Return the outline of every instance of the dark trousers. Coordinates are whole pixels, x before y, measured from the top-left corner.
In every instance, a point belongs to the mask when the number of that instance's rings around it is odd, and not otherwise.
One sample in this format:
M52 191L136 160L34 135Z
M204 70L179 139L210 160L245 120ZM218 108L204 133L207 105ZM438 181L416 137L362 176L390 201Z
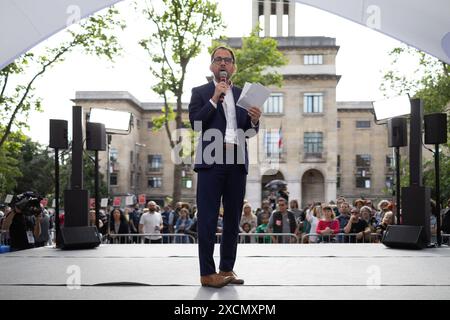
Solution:
M212 274L216 272L213 256L216 237L215 236L221 199L224 207L223 224L223 229L220 247L220 262L219 269L222 271L229 271L233 270L236 257L239 229L239 224L242 212L243 201L245 196L246 176L244 165L239 164L216 164L212 167L198 170L197 191L197 223L200 272L201 276Z

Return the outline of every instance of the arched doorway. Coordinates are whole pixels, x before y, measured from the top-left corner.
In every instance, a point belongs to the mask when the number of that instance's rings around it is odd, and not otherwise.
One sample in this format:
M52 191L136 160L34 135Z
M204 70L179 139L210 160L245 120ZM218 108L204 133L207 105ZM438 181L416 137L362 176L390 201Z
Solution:
M308 203L320 201L318 202L325 202L325 195L324 178L321 172L314 169L306 171L303 175L302 180L302 207L308 206Z
M272 197L275 196L276 198L276 192L274 192L265 188L265 185L273 180L284 180L284 175L279 171L278 170L276 174L267 175L263 175L261 179L261 200L264 200L270 198L272 192Z

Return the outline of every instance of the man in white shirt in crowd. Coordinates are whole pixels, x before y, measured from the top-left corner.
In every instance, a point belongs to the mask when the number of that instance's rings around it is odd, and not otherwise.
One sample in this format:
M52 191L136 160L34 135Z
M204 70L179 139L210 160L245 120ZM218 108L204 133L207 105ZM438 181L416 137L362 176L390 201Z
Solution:
M149 201L147 206L149 210L148 212L144 212L140 219L139 226L139 233L150 234L154 235L145 236L144 243L162 243L162 236L160 235L163 228L163 220L161 214L156 209L157 207L155 201Z

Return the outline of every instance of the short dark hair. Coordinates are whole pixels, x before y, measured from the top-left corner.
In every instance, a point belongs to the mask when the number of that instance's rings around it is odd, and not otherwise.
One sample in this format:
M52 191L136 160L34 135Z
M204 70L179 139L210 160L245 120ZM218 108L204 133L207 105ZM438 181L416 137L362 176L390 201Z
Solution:
M214 58L214 56L217 50L225 50L229 52L231 55L234 63L236 61L234 53L232 49L224 46L219 46L217 47L212 51L211 56L211 62Z

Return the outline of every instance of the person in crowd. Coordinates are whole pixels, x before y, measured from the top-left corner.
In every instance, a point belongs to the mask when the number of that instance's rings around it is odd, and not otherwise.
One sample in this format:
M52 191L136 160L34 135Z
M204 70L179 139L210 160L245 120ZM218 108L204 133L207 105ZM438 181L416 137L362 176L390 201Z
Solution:
M279 191L278 192L278 197L280 197L284 198L287 202L288 204L289 202L289 190L288 192L287 187L286 185L282 185Z
M169 233L173 233L175 232L174 228L175 229L176 222L179 216L179 213L182 207L183 203L181 202L177 202L174 209L169 217Z
M261 220L262 215L266 214L270 217L271 215L273 210L272 209L270 201L267 199L266 199L262 201L261 209L259 213L257 215L257 225L258 225L262 224L262 218Z
M365 242L370 242L376 239L372 239L371 234L375 233L376 232L376 228L378 225L376 218L372 215L372 211L370 207L368 206L364 206L360 208L361 218L362 219L366 222L370 229L370 234L364 238Z
M431 239L431 243L437 243L437 208L436 203L432 198L430 201L431 208L430 217L430 223Z
M187 208L183 207L180 211L179 213L180 215L175 226L175 233L178 234L182 233L184 234L186 229L188 229L192 223L192 220L189 215L189 211ZM188 243L189 241L188 237L186 236L179 237L177 236L175 240L176 243Z
M316 234L317 226L321 217L322 213L322 209L320 204L317 202L313 203L307 211L306 216L306 220L309 222L310 226L310 231L308 235L309 236L304 238L307 239L308 243L315 243L319 240Z
M40 227L41 231L39 236L35 238L35 247L42 247L47 245L49 241L50 237L50 216L48 212L41 203L41 209L40 218L37 222L37 218L35 222L36 223L40 222Z
M386 200L381 200L378 204L378 210L375 215L375 217L378 223L381 223L382 219L383 219L384 215L387 211L392 211L388 209L391 204L390 201Z
M153 201L149 201L146 209L141 217L139 224L139 233L143 234L152 234L150 235L146 235L144 239L144 243L148 243L157 244L162 243L161 231L163 227L163 221L162 217L160 213L156 211L156 203Z
M340 229L339 223L335 218L334 212L331 206L326 205L322 207L322 219L318 222L317 226L316 233L322 236L321 239L322 242L333 242L335 238L331 236L338 234Z
M141 210L140 212L139 203L134 206L133 212L132 210L129 214L130 218L129 221L130 233L134 234L138 234L139 232L139 223L141 215ZM140 237L136 236L133 236L132 239L133 243L140 243Z
M268 233L269 231L269 222L270 216L268 213L264 213L261 218L262 222L261 224L257 226L256 231L256 233L260 234L261 233ZM271 243L271 237L269 236L258 236L257 239L258 243Z
M109 235L113 235L128 234L130 233L129 229L129 225L122 210L118 208L115 208L111 213L112 219L110 225ZM111 237L112 244L113 243L128 243L127 238L126 236L120 236L118 237Z
M356 207L359 211L365 204L365 200L360 198L361 199L356 199L354 202L354 207Z
M271 216L269 222L269 229L271 233L290 233L295 234L297 227L294 214L288 210L287 203L286 199L279 197L278 200L278 210L274 211ZM288 243L293 242L293 238L289 236L274 236L271 240L275 243Z
M5 216L1 230L9 230L10 251L16 251L28 249L35 247L35 238L39 237L41 233L41 225L40 223L41 215L39 214L40 208L30 208L37 213L34 216L26 215L22 210L19 204L22 201L18 200L17 202L13 202L11 211Z
M339 233L344 233L344 229L346 225L347 225L351 215L350 214L350 207L349 203L344 201L345 202L341 202L339 209L340 214L337 218L340 228ZM345 237L341 235L340 234L337 238L338 242L341 243L345 242Z
M381 241L384 234L384 233L389 225L391 225L395 224L395 216L393 212L391 211L387 211L384 215L383 219L379 225L377 226L376 231L375 231L378 236L378 241Z
M244 224L246 223L250 225L250 232L255 232L257 225L257 217L252 212L252 208L250 204L246 203L243 207L243 211L240 223L240 232L244 232L243 227Z
M370 235L370 229L366 221L361 218L360 210L356 208L351 208L351 216L347 224L344 229L344 233L349 234L348 242L353 243L359 242L364 242L366 236ZM347 239L344 241L347 242Z
M290 211L294 214L297 224L299 223L302 214L302 210L299 209L299 207L298 200L294 199L289 202Z
M250 224L250 223L247 222L241 225L242 231L242 233L249 234L254 232L252 232L252 228ZM252 241L252 239L250 235L243 235L245 236L241 236L241 243L251 243ZM255 229L256 231L256 228Z
M163 227L161 231L163 235L165 234L169 234L170 233L169 222L172 213L171 206L168 204L163 207L163 210L161 214L163 221ZM163 237L163 243L169 243L171 242L169 236L164 236ZM175 224L175 228L176 230L176 226ZM175 241L177 238L176 236Z

